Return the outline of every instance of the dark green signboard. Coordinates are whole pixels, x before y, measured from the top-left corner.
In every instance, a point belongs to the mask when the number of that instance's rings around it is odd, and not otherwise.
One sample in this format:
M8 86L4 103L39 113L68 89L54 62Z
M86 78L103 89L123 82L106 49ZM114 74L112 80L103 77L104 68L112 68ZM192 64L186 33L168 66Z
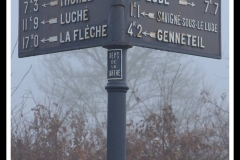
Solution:
M19 47L18 45L19 52L18 54L20 58L23 57L32 56L51 53L91 47L100 46L107 40L108 32L108 19L110 7L110 0L38 0L19 0Z
M162 50L182 53L207 57L221 59L221 0L137 0L129 0L125 6L126 13L125 16L126 21L125 26L125 40L127 44Z

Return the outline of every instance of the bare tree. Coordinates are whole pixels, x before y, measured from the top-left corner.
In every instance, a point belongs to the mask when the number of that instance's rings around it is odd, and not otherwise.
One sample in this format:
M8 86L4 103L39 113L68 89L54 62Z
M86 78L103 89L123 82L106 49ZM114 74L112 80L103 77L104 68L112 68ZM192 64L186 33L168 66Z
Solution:
M173 53L160 51L138 47L129 48L127 55L127 78L130 89L127 93L127 104L128 118L130 119L134 116L143 116L142 113L148 114L152 111L161 111L161 106L168 104L174 104L176 110L179 110L179 113L185 112L185 110L191 110L194 102L194 96L199 89L199 85L202 80L201 74L197 69L193 67L191 63L184 54ZM53 95L61 99L64 99L65 104L76 102L77 106L83 107L87 113L93 117L95 122L99 125L104 119L106 122L107 97L107 93L104 86L107 84L107 50L103 48L97 47L94 48L54 54L46 55L43 56L41 69L43 74L35 76L38 85L43 92L50 94L51 92L51 86L55 85L55 89ZM145 105L139 104L139 97Z

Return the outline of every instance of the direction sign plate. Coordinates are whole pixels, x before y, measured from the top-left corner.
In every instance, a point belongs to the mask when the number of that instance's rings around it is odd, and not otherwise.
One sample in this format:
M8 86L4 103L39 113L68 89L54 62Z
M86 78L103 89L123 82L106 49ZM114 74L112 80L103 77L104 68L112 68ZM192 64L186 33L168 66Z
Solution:
M107 41L108 31L108 20L110 8L110 0L38 0L19 0L19 37L18 54L19 58L38 55L71 50L75 49L79 49L92 47L101 46Z
M175 52L206 57L220 59L221 57L221 5L220 0L149 0L129 0L125 6L126 12L125 16L126 18L125 29L126 33L125 38L126 43L133 45L162 50Z

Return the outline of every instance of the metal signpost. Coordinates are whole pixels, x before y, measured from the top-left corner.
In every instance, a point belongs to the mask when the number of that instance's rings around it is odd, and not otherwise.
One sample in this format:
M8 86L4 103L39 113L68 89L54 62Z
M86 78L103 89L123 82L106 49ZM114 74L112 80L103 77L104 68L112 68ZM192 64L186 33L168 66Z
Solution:
M126 160L126 93L129 88L126 83L127 77L126 69L127 49L134 45L148 48L157 49L193 55L219 59L221 58L221 9L220 0L138 0L73 0L19 0L19 39L18 54L19 58L71 50L101 46L108 49L107 54L107 78L108 82L105 88L108 93L107 146L107 160Z

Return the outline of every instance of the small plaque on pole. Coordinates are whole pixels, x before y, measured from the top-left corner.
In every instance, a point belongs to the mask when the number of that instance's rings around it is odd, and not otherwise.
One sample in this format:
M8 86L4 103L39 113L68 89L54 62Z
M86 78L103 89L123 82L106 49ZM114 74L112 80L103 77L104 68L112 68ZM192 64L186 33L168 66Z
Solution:
M108 59L107 64L107 79L110 80L121 80L122 78L122 50L120 49L110 49L112 50L108 50L107 59Z

